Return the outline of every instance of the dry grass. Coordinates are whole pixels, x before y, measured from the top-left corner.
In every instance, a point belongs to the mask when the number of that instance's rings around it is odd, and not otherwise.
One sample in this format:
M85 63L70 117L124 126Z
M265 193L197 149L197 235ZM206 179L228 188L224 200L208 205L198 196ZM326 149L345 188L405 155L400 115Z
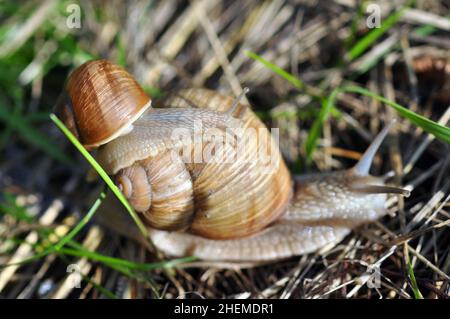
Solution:
M359 17L356 0L317 1L137 1L81 1L82 30L71 30L66 27L63 14L68 3L49 0L44 2L30 2L16 14L0 17L0 67L9 66L12 75L0 77L0 102L10 114L0 118L0 264L12 263L29 257L68 232L87 211L98 193L100 185L86 183L87 164L75 165L64 163L54 144L77 163L85 163L46 118L71 67L93 57L101 57L124 64L146 89L155 94L185 87L206 87L237 96L244 86L251 88L247 98L268 126L280 128L281 149L292 171L298 173L343 169L351 166L385 122L398 116L392 109L372 99L347 93L339 95L338 110L325 124L311 166L304 166L306 156L303 144L320 107L319 97L325 97L344 81L355 83L446 126L450 117L450 24L448 3L436 0L418 0L384 33L359 54L349 55L357 42L370 32L365 23L365 16ZM450 294L449 171L449 145L436 139L404 119L398 118L399 123L388 138L374 165L373 174L395 172L394 183L412 188L412 195L407 199L392 197L389 202L390 215L377 222L357 229L338 245L316 253L264 265L238 265L194 262L176 268L125 272L85 255L51 254L21 266L0 267L0 296L8 298L101 298L105 297L272 298L448 298ZM144 246L91 223L74 239L88 250L140 263L155 261L155 256ZM298 89L243 53L248 49L293 74L307 86ZM66 266L76 262L85 276L80 289L72 289ZM374 1L381 6L383 20L405 5L405 1ZM379 286L370 288L373 277L368 275L372 268L380 270ZM36 131L48 138L50 146L36 143Z

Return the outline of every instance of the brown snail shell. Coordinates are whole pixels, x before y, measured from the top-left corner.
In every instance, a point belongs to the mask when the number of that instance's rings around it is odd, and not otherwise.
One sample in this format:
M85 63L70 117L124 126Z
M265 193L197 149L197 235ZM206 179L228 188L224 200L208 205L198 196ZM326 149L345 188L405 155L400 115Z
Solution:
M65 90L56 108L56 113L60 118L85 147L89 149L103 144L126 132L131 124L150 106L151 100L128 72L116 65L104 60L93 60L85 63L76 69L70 76L67 82Z
M116 181L137 211L141 212L149 226L165 230L184 230L207 238L224 239L244 237L256 233L270 224L285 212L291 196L291 178L275 143L266 128L246 107L240 106L236 109L239 119L224 112L232 106L233 99L222 97L226 104L208 103L210 107L201 109L189 108L148 108L149 98L145 98L139 86L126 71L106 61L93 61L85 64L73 72L68 81L67 90L72 102L73 118L64 118L65 123L73 123L80 139L88 147L99 146L96 157L108 173L116 176ZM232 147L224 142L223 151L214 153L210 162L195 162L184 165L176 153L188 142L194 144L195 123L201 123L205 129L217 129L225 135L227 128L253 128L263 132L256 139L249 139L239 161L226 161L234 153ZM274 172L263 174L258 173L268 164L255 160L260 149L270 153L276 165ZM176 129L184 129L188 134L184 140L174 140L171 135ZM201 133L200 146L203 150L211 142ZM132 130L125 135L121 130L132 123ZM109 130L118 127L119 134ZM113 120L113 113L119 116ZM113 123L106 126L105 122Z

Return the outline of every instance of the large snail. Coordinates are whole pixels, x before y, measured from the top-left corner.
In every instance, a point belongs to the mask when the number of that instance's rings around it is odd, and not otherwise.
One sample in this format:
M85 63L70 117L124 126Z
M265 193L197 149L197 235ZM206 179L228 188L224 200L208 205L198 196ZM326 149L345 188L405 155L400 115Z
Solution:
M344 171L292 178L269 131L248 106L228 97L206 89L186 89L153 104L130 74L123 69L105 60L89 61L76 69L69 77L63 97L56 110L57 114L87 149L96 149L96 157L107 173L114 177L116 184L146 224L155 247L169 255L176 256L193 255L206 260L248 261L257 260L272 260L312 252L328 244L337 243L355 227L362 223L375 220L386 213L387 193L407 194L403 189L386 186L383 178L369 175L369 169L375 153L388 131L389 126L385 127L375 139L355 167ZM109 214L118 220L114 224L123 233L129 231L121 216ZM261 154L269 155L269 161L260 159ZM193 160L200 151L200 160ZM252 133L239 135L238 131ZM215 134L203 134L210 131Z

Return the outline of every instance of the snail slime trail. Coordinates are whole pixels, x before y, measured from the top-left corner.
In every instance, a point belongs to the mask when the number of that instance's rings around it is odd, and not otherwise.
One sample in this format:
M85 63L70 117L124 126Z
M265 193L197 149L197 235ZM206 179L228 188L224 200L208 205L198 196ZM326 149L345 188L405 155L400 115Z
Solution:
M327 245L338 243L357 226L376 220L387 213L386 203L389 193L408 195L408 191L386 183L386 178L373 176L369 172L374 156L393 123L384 127L355 166L345 170L305 176L291 176L278 147L278 134L272 134L241 98L235 99L210 90L195 88L172 92L158 100L152 100L126 70L106 60L93 60L85 63L72 72L55 112L58 116L87 149L96 150L95 158L110 176L146 225L154 246L170 257L195 256L202 260L237 262L258 261L272 261L313 252ZM142 239L133 224L124 221L120 211L103 210L103 224L122 234L138 239Z

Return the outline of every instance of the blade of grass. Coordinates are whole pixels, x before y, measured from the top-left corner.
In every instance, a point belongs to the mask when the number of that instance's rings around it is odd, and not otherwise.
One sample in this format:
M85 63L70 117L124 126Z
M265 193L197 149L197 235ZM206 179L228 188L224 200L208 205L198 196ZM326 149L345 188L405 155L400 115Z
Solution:
M23 265L44 257L51 253L58 253L78 257L83 257L95 261L100 262L108 266L113 266L117 268L115 270L125 268L131 270L147 271L164 268L171 268L181 263L196 261L196 257L187 257L154 263L137 263L114 257L103 255L102 254L90 251L78 243L70 239L66 244L70 248L62 247L58 251L52 246L44 250L44 251L24 260L18 262L5 264L0 264L0 269L3 268L15 265ZM34 247L38 245L33 245Z
M104 191L99 194L99 196L87 213L81 220L67 235L63 237L55 244L44 248L44 250L38 253L33 256L22 261L14 264L23 264L31 262L42 258L54 252L58 251L65 245L72 240L90 220L94 215L98 208L102 202L106 195ZM54 234L52 230L46 231L42 228L39 233L45 238L48 238L50 234ZM34 247L39 247L39 244L35 244Z
M103 190L93 205L89 210L88 212L73 229L56 244L53 249L57 251L58 251L67 243L74 238L85 225L89 222L96 212L98 208L99 207L106 196L105 192Z
M66 136L72 143L77 149L86 159L102 178L115 195L126 209L131 216L141 232L145 238L149 239L148 233L145 227L139 218L136 214L131 206L111 179L108 175L92 156L88 152L81 144L57 117L55 114L50 114L51 119Z
M136 271L133 271L125 267L111 264L104 264L105 266L123 274L128 277L133 279L139 282L149 285L149 286L155 294L157 296L159 296L158 290L154 281L150 279L149 281L146 277L146 276ZM67 265L72 263L67 257L69 256L60 253L58 256L61 260L65 262ZM84 278L89 279L87 276Z
M78 254L72 254L78 257L91 256L96 256L95 260L98 261L105 263L103 264L112 265L118 267L135 268L134 263L124 259L116 258L102 255L88 250L81 245L76 242L72 240L67 242L67 246L73 247L70 251L78 250ZM20 265L24 265L29 263L40 259L50 254L55 252L61 254L67 253L68 252L64 247L57 251L52 245L51 247L43 250L43 251L23 260L17 262L4 264L0 264L0 269L5 268L11 266ZM36 244L29 244L36 250L42 249L42 245L38 243ZM57 235L53 232L48 232L45 237L46 238L50 235ZM17 243L19 244L28 243L23 240L18 240ZM69 252L67 255L71 255Z
M81 275L83 280L90 284L97 290L106 297L112 299L119 299L114 293L102 286L97 283L89 278L89 277L82 274Z
M308 134L305 144L305 148L307 156L307 164L311 164L312 157L317 145L317 141L320 135L323 125L328 118L331 111L334 107L337 96L340 91L338 88L332 91L329 97L322 102L322 106L318 115L314 121L312 126Z
M143 85L142 87L145 93L147 94L154 99L158 99L164 97L166 94L167 93L155 87L151 86Z
M145 283L149 285L156 294L157 292L153 280L144 274L141 274L142 271L148 271L161 268L166 269L173 267L180 263L193 261L197 259L193 257L189 257L155 263L141 264L118 258L107 256L94 252L88 250L77 242L70 239L63 240L67 246L72 247L69 249L62 248L57 250L54 245L48 247L48 244L42 244L42 241L34 244L30 244L35 251L44 250L31 257L17 262L6 264L1 264L0 269L10 266L27 264L40 259L52 253L58 253L59 257L66 261L65 256L73 256L90 259L90 260L98 262L129 277ZM52 229L44 228L38 231L40 235L43 239L47 239L52 235L57 236ZM17 244L27 244L27 242L23 240L17 239ZM95 204L91 211L95 211ZM75 232L73 230L71 234L74 236ZM79 229L81 227L74 227ZM69 237L67 236L62 239Z
M249 57L259 62L272 71L288 81L295 87L300 90L304 89L304 85L303 82L288 72L279 67L265 59L253 52L249 51L245 51L245 54Z
M159 262L153 263L136 263L125 260L103 255L93 252L86 250L82 250L67 248L62 248L60 251L61 253L73 256L87 258L91 260L101 262L107 264L120 265L130 269L142 271L149 271L157 269L168 268L172 268L179 264L189 262L196 260L196 257L186 257Z
M360 2L362 3L357 4L357 8L353 12L354 17L353 17L350 29L350 33L348 37L346 38L344 43L346 48L348 49L354 42L356 38L358 29L358 25L359 25L361 20L364 16L364 12L363 7L364 2Z
M152 270L160 268L170 268L180 263L189 262L197 260L197 258L190 256L166 261L162 261L157 263L137 263L133 262L123 259L102 255L95 252L91 252L78 243L73 241L68 243L68 246L77 251L81 253L86 253L86 257L90 256L93 260L110 264L127 267L127 268L135 270L141 270L145 271ZM69 254L74 252L72 251L66 251Z
M399 104L392 101L376 94L372 92L361 87L355 86L346 86L339 90L343 92L356 93L368 96L386 104L394 109L403 117L407 119L411 122L420 127L425 131L433 135L437 138L450 144L450 128L441 125L404 107Z
M116 63L120 66L124 68L126 68L127 61L126 60L127 53L127 49L125 45L124 44L124 40L123 42L120 32L116 37L116 47L118 52L117 54Z
M372 30L360 40L351 48L347 54L347 60L351 62L365 52L367 48L371 46L378 39L385 33L395 25L404 13L405 9L409 4L397 11L392 14L385 19L384 19L379 28L375 28Z
M417 284L417 283L413 269L413 268L410 261L409 256L408 254L405 255L407 262L407 266L408 274L410 278L414 295L416 299L423 299L423 295L421 293Z
M261 63L272 71L279 76L285 79L289 82L296 88L311 96L313 98L322 102L324 101L325 92L321 88L309 85L303 82L290 73L277 66L271 62L265 59L253 52L249 51L245 51L245 54L251 58Z
M426 36L436 31L437 29L436 27L429 25L424 25L419 27L418 27L413 30L412 33L417 35L420 36ZM450 19L450 15L448 15L444 17L447 19Z

